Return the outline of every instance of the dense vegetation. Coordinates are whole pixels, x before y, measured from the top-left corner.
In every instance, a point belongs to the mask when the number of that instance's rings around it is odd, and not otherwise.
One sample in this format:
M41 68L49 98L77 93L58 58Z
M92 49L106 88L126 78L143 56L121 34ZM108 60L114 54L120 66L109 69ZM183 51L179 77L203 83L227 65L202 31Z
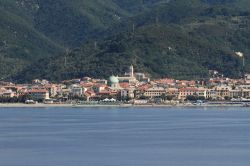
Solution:
M96 35L98 31L103 31L114 24L120 22L124 19L137 13L141 7L141 2L135 3L130 3L126 0L75 0L73 1L65 0L2 0L0 2L0 79L5 79L15 74L39 59L57 55L61 53L65 48L78 46L87 39ZM148 0L146 0L144 4L145 8L150 4Z
M11 56L10 51L0 60L1 67L7 68L11 68L12 73L6 70L2 70L1 76L11 75L11 79L24 82L36 78L46 78L52 80L59 80L77 77L89 76L96 77L106 77L112 74L119 74L123 73L128 65L134 64L138 71L145 72L154 77L199 78L207 77L209 69L213 69L218 70L228 76L238 77L242 66L241 59L234 54L235 51L249 52L250 38L250 29L249 25L250 17L250 3L246 0L173 0L169 2L166 0L143 0L139 1L121 0L108 0L104 2L103 0L80 0L72 1L60 0L56 1L48 0L40 0L37 4L32 6L32 0L23 1L30 4L33 10L27 10L23 16L19 14L18 17L29 21L30 26L35 32L37 39L28 40L27 48L35 47L39 48L35 56L27 56L27 54L22 54L12 49L14 54ZM73 49L66 53L60 53L63 47L77 47L80 43L84 43L80 47ZM13 69L6 63L14 64L13 57L20 59ZM39 39L43 39L44 44L40 44L34 43ZM30 57L40 60L34 60L30 63ZM249 65L247 65L245 70L250 71ZM247 53L247 64L250 63ZM0 27L0 32L6 29ZM5 42L0 47L5 48ZM14 40L20 47L19 41ZM35 8L38 4L39 9ZM6 0L6 3L12 3ZM46 48L47 45L51 47Z
M56 53L60 52L60 46L59 46L41 33L35 29L32 25L32 16L36 9L36 6L31 1L24 4L20 1L12 0L1 0L0 3L0 78L5 78L16 73L28 64L42 57L49 56Z

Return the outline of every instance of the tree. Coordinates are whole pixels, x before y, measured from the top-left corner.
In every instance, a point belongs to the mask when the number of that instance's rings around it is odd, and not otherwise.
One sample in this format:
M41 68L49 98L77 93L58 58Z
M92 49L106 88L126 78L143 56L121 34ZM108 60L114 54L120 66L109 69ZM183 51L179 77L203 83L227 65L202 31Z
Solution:
M144 95L143 95L138 98L142 100L148 99L149 98Z
M226 96L223 98L227 101L230 101L232 98L228 96Z
M194 101L198 100L198 96L190 95L186 97L186 100L190 101Z
M167 95L167 100L171 101L172 100L176 97L173 95Z

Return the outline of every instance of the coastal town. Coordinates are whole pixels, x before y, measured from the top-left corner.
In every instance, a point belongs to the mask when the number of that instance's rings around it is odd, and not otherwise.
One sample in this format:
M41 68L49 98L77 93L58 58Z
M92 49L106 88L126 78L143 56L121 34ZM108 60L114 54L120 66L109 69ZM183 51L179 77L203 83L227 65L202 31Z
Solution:
M39 103L48 104L59 104L92 105L96 105L100 104L105 105L132 104L130 105L156 105L201 104L208 102L211 104L240 104L250 102L250 74L244 74L244 78L238 79L231 79L225 77L216 71L210 71L211 78L199 80L178 80L169 78L165 78L152 80L143 73L138 73L134 71L134 67L131 65L123 76L116 76L112 75L109 79L96 79L88 77L79 78L79 79L66 80L56 84L52 83L47 80L34 79L31 84L13 84L15 83L0 81L0 103L13 103L34 104Z

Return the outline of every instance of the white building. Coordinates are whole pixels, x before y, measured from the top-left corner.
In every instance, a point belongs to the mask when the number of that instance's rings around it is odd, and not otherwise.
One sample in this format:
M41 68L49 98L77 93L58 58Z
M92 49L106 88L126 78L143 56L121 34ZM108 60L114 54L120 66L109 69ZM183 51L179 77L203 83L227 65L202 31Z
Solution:
M246 74L245 77L245 82L248 84L250 84L250 74Z
M122 89L121 92L121 97L124 98L129 98L133 99L135 97L134 90L135 89Z
M70 87L70 91L72 92L70 92L72 96L82 96L84 92L83 87L82 87L78 85L73 85Z

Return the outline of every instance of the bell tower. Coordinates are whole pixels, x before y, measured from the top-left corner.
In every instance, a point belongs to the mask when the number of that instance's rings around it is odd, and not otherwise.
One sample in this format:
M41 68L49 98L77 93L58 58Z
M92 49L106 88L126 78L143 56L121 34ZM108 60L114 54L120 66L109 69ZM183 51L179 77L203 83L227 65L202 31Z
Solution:
M132 64L129 69L129 71L130 77L134 77L134 68Z

